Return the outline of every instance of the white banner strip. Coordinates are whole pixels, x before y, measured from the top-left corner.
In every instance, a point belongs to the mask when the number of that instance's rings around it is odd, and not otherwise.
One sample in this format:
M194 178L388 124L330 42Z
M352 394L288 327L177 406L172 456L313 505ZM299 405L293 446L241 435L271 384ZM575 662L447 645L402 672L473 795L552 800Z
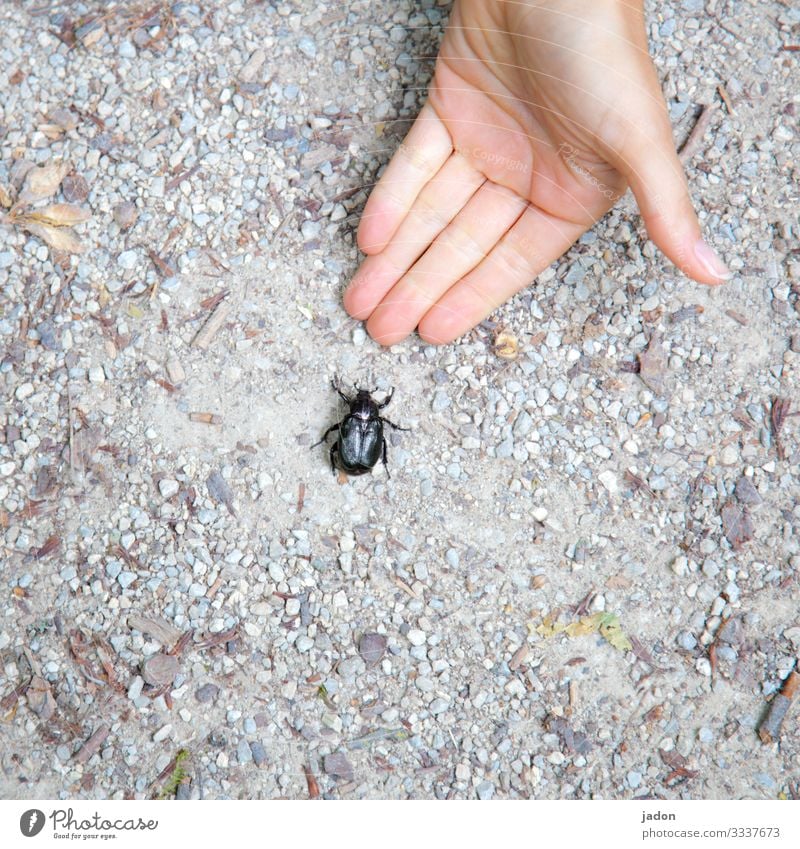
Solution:
M360 801L317 802L303 801L198 801L190 802L110 801L83 802L0 801L0 844L4 849L92 841L109 843L115 847L224 847L313 847L317 849L379 849L437 847L526 847L612 849L649 845L661 847L773 847L777 849L800 846L800 806L789 801L689 801L685 802L621 801L518 801L514 802Z

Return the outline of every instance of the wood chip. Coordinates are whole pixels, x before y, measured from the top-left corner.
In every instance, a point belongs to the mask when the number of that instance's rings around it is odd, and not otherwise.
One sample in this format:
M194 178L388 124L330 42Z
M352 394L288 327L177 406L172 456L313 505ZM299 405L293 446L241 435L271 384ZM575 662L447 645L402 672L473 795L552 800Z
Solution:
M765 743L771 743L778 739L781 726L791 704L800 686L800 674L793 670L785 680L779 693L774 696L770 704L767 714L758 731L760 739Z
M216 425L222 424L222 418L220 415L208 412L190 412L189 417L190 421Z
M685 163L689 161L696 152L700 149L706 132L709 126L715 110L713 105L704 105L690 133L685 142L680 149L679 154L680 160Z
M139 631L149 636L166 647L170 647L178 641L182 632L161 617L146 617L139 615L133 614L128 617L127 622L129 628Z
M111 731L107 725L101 725L83 745L75 756L75 761L80 764L85 764L93 755L97 753Z
M749 323L746 317L741 313L733 309L726 309L725 314L741 325L744 326L748 326Z
M231 310L230 306L226 301L222 301L217 306L204 324L197 333L192 341L192 346L202 350L206 350L225 322Z
M169 379L173 384L177 385L183 382L186 377L185 371L180 361L176 355L173 354L168 357L166 364L166 369Z

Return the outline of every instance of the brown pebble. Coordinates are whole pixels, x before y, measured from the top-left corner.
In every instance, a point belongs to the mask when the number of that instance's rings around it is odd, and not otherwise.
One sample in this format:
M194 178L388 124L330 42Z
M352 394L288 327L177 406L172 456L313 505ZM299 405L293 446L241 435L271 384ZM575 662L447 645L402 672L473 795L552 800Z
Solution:
M171 684L174 680L179 670L179 663L177 658L171 655L159 653L148 658L142 665L142 677L149 684L155 687L162 687Z
M346 781L353 781L354 777L354 772L353 767L344 753L339 752L335 752L325 756L323 760L324 768L326 773L338 779L342 779Z
M385 652L387 644L387 638L377 633L372 632L363 634L359 642L358 649L359 653L368 666L376 666L381 660Z
M88 197L89 191L88 183L82 175L73 173L65 177L62 183L62 190L65 200L72 203L82 203Z
M134 203L127 201L114 206L112 213L115 221L121 230L127 230L135 224L138 218L138 211Z
M209 703L215 699L219 693L219 687L216 685L211 683L207 683L198 688L195 694L197 701L201 703Z

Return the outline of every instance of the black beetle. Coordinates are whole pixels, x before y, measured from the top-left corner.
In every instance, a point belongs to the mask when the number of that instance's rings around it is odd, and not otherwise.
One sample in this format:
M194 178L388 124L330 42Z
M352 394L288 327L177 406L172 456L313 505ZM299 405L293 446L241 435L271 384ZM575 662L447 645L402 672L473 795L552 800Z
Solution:
M356 387L355 397L349 396L342 390L337 378L332 379L332 386L349 408L348 414L337 424L330 427L319 441L312 448L325 442L331 432L338 431L337 441L330 447L330 460L332 471L336 472L336 458L343 470L352 475L359 475L371 471L380 457L389 476L387 461L387 447L384 435L384 423L399 431L408 431L380 415L380 411L391 402L394 392L394 387L380 404L374 400L370 391Z

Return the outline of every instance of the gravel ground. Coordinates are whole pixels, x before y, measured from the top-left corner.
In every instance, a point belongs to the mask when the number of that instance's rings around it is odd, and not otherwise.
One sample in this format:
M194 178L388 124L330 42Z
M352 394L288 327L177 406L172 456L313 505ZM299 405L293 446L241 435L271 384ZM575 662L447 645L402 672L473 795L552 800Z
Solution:
M797 10L777 0L752 8L715 0L651 4L649 32L679 141L686 138L705 103L709 125L688 166L705 228L738 276L715 291L680 278L644 238L633 204L625 201L531 287L457 344L435 349L414 339L383 351L342 311L341 290L358 262L353 233L368 190L421 104L448 7L433 0L295 3L1 4L0 202L32 201L0 221L0 676L0 791L4 797L177 798L775 798L799 793L800 709L790 710L776 743L762 743L755 730L800 653L800 421L786 413L800 408L797 91ZM390 433L390 471L344 481L331 474L319 436L342 413L329 383L332 374L397 393L387 414L414 433Z

